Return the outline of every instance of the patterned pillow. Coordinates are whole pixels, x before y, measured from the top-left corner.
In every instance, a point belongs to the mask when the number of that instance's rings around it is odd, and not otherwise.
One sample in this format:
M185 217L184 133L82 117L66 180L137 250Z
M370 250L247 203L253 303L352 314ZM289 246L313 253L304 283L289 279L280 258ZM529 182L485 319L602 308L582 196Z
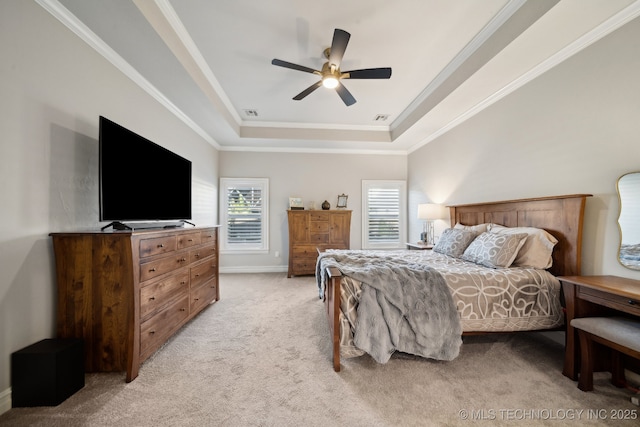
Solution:
M476 263L490 268L509 267L513 262L524 243L527 237L527 233L513 234L499 234L486 232L477 237L466 249L461 257L464 260Z
M559 241L552 235L542 229L530 227L513 227L509 228L495 224L491 224L490 233L507 234L513 234L526 233L528 237L519 252L512 265L515 266L542 269L546 269L551 267L553 262L552 255L554 247Z
M457 258L458 258L463 254L465 250L477 235L474 232L461 229L455 229L449 228L444 230L439 240L432 250L437 252Z

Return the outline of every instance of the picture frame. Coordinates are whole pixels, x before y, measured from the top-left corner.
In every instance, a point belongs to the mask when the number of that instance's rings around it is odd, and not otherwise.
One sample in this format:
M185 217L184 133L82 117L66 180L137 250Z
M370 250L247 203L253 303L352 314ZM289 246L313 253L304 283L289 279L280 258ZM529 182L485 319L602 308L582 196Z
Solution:
M348 195L342 194L338 196L336 207L339 209L343 209L347 207L347 203Z
M298 197L289 197L289 208L292 210L304 210L304 208L303 199Z

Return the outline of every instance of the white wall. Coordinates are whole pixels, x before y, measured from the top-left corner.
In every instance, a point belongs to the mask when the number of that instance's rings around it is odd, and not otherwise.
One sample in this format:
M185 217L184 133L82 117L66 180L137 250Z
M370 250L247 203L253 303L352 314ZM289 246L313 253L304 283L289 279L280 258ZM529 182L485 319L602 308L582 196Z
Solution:
M221 151L220 156L220 177L236 177L269 178L270 208L270 249L267 255L252 255L220 254L220 272L249 271L286 271L288 263L288 230L286 213L290 196L303 198L306 209L313 200L318 210L323 201L327 200L334 209L339 193L348 195L348 209L352 210L350 241L352 249L361 249L362 234L361 229L361 189L362 179L407 180L407 160L405 155L364 155L342 154L260 153Z
M454 204L580 193L594 194L587 202L585 216L582 274L610 274L640 279L640 272L625 269L617 262L617 252L620 239L617 226L618 208L616 181L624 173L640 170L640 19L636 19L446 134L409 155L409 205L414 207L425 199ZM409 233L419 232L421 225L414 219Z
M56 294L53 253L48 232L98 228L98 116L102 114L193 161L194 221L198 223L217 223L218 152L198 136L33 1L3 0L0 4L0 146L0 325L0 413L6 409L10 384L10 353L41 339L55 337L55 316Z

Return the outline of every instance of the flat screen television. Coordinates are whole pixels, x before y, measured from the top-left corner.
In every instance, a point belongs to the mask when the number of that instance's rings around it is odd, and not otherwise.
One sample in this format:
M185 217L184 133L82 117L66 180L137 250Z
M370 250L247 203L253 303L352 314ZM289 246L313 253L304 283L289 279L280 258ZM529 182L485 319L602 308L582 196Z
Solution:
M112 226L117 229L128 229L183 225L192 215L191 204L192 162L104 117L100 116L99 123L99 189L100 221L112 221L107 227Z

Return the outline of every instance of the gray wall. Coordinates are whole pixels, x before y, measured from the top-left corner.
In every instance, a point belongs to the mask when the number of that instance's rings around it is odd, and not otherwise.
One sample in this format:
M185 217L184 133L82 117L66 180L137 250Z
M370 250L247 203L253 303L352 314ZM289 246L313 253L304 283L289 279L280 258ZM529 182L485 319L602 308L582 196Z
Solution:
M194 222L217 224L218 152L203 140L33 1L12 0L0 2L0 127L2 134L0 144L0 311L0 412L7 409L10 383L10 353L41 339L55 337L55 311L56 295L53 254L48 232L98 228L98 115L104 115L193 161Z
M585 217L582 274L610 274L640 279L640 273L620 267L616 257L620 239L617 226L618 208L616 181L623 173L640 170L640 56L640 19L636 19L482 112L438 139L411 153L408 159L410 209L425 199L451 204L580 193L594 194L587 202ZM420 229L421 225L414 219L410 231L414 236Z
M220 272L251 271L286 271L288 263L288 232L286 211L288 207L289 197L303 197L306 209L313 200L318 210L323 201L327 200L334 209L339 193L348 195L348 209L352 211L350 242L353 249L361 248L362 239L361 220L362 216L361 195L362 180L372 179L399 180L407 180L407 160L405 155L373 155L302 153L268 153L220 151L220 177L238 177L269 178L270 210L270 250L268 254L239 255L235 254L220 254Z

